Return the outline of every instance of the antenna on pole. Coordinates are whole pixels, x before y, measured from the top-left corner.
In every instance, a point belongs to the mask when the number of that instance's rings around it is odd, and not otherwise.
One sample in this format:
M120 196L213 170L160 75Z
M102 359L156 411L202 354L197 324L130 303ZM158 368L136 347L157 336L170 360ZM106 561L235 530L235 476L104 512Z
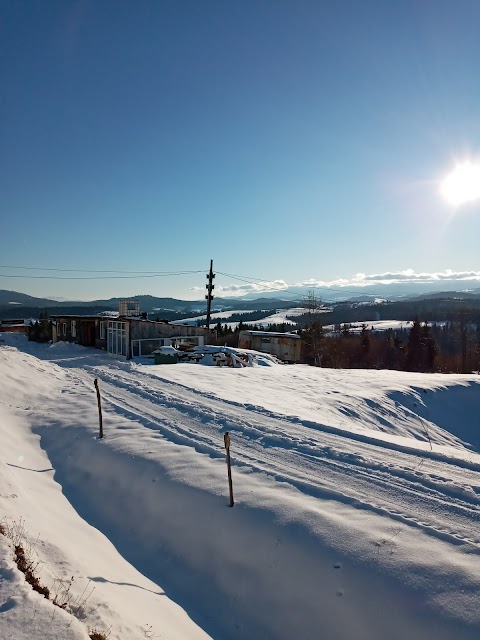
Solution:
M213 272L213 259L210 262L210 268L209 272L206 276L208 280L208 284L205 286L208 292L205 297L207 301L207 306L206 327L208 331L210 327L211 309L211 303L214 297L212 294L213 288L214 290L213 279L215 278L215 274Z

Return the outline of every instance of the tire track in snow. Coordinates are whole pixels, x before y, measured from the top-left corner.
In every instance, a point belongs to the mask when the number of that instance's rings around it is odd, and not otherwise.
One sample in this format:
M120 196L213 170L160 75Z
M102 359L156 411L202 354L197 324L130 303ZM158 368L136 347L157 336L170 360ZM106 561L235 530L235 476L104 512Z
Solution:
M176 409L186 416L195 416L206 422L212 420L212 415L230 429L240 426L240 433L261 441L264 447L274 446L297 449L309 454L319 447L318 423L313 427L286 416L267 413L257 407L222 400L215 396L206 395L169 381L167 388L171 391L171 386L178 386L181 390L180 396L175 397L162 388L163 380L136 372L132 374L129 382L125 382L124 377L100 371L106 381L135 393L159 406ZM465 497L480 505L480 472L480 466L471 463L472 469L463 467L465 461L456 459L438 460L429 456L429 452L422 452L417 449L409 448L399 451L388 451L389 463L385 462L385 449L390 449L390 443L375 439L372 443L357 442L356 435L344 430L333 433L320 431L322 441L336 445L341 441L342 450L330 446L329 454L349 462L355 458L358 464L364 464L371 470L373 463L372 452L379 452L377 468L394 472L395 468L391 462L392 458L410 462L413 456L417 464L398 467L399 473L416 474L416 468L421 464L446 471L442 476L437 473L424 475L432 487L442 485L454 497ZM148 386L137 379L139 375L154 387ZM188 400L185 395L188 391L194 396L193 400ZM467 477L473 481L465 485L461 482ZM235 416L235 422L231 423L226 415ZM277 430L282 425L289 433ZM452 475L460 481L457 485L452 480ZM455 468L445 468L444 461ZM366 458L359 454L359 450L366 453ZM227 414L225 407L231 409Z
M372 445L362 445L368 448L369 459L351 451L351 442L347 435L321 434L322 440L330 440L328 445L320 444L312 438L299 438L297 432L304 436L308 428L292 424L285 418L274 418L241 406L234 406L219 399L204 398L204 402L195 394L193 401L185 397L185 388L181 384L181 394L175 398L169 385L167 393L162 388L162 381L147 379L151 386L138 379L138 372L126 376L100 370L95 372L103 381L103 395L115 410L147 427L160 432L166 439L175 443L193 447L200 453L215 457L224 457L221 432L228 430L235 434L235 463L269 475L278 481L288 482L304 493L340 502L386 515L393 519L418 527L430 534L451 541L479 546L478 527L480 518L479 499L474 490L451 483L447 474L440 474L442 463L437 462L436 476L418 471L425 461L421 456L395 452L395 457L412 464L406 466L386 465L385 460L385 448ZM371 453L380 453L378 461ZM446 465L446 473L451 471L451 465Z

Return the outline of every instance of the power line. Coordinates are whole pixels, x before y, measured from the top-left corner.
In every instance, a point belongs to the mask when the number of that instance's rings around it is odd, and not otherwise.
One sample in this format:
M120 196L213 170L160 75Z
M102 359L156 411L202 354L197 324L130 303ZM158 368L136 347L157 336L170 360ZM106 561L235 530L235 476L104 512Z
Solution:
M195 270L163 271L141 271L105 270L35 267L4 265L0 265L0 268L34 271L49 271L63 273L119 274L123 275L64 276L8 274L0 273L0 277L11 278L36 279L63 280L140 279L146 278L171 277L203 273L203 269ZM224 276L247 284L266 283L273 283L268 279L241 275L218 271L217 273ZM358 295L362 290L352 290L341 288L335 288L326 286L304 285L306 288L322 290L333 292ZM283 295L291 296L298 299L301 294L292 292L280 287L269 286L269 291L277 291ZM301 286L302 285L290 284L286 283L287 287Z
M155 271L151 270L147 271L123 270L119 270L109 269L105 270L95 269L77 269L55 268L35 267L4 265L0 265L0 268L17 269L27 270L44 271L71 272L84 273L111 273L134 274L170 275L197 273L203 272L203 270L190 270L168 271Z
M269 282L269 280L265 278L258 278L247 276L242 276L240 275L217 271L217 272L222 274L223 275L242 280L249 281Z
M249 277L244 277L217 271L217 273L236 280L250 284L255 284L256 282L263 283L269 282L269 281L255 278L247 279ZM278 291L286 295L290 295L298 297L298 295L281 288L271 287L269 290Z
M171 277L203 272L204 271L185 271L183 272L157 273L141 275L127 275L105 276L51 276L47 275L43 276L37 275L3 274L0 274L0 277L11 278L38 279L63 280L88 280L111 279L139 279L148 278L167 277Z
M311 289L317 289L342 293L349 293L358 295L362 290L357 290L355 291L347 289L324 286L306 285L290 284L286 283L288 287L293 287L304 286ZM262 283L268 283L273 281L263 278L256 278L247 276L243 276L217 271L220 274L249 284L253 284L257 282ZM270 290L282 292L286 295L291 295L298 296L298 293L289 292L284 289L276 288L272 286ZM374 297L374 294L364 294Z

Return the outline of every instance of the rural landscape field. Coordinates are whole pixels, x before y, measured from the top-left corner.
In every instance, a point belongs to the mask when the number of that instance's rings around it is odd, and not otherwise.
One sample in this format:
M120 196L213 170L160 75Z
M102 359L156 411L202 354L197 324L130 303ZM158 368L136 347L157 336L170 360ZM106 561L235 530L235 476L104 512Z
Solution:
M4 568L2 572L2 637L31 638L48 628L49 638L86 638L88 629L110 630L113 638L318 638L319 628L330 638L478 638L480 625L476 603L480 586L480 436L480 378L476 375L413 374L405 372L330 370L298 365L264 364L239 369L189 364L161 365L130 363L75 344L40 345L4 333L0 354L2 385L2 492L0 504L4 526L23 526L23 544L30 549L42 583L60 598L69 587L63 611L21 583L8 554L8 539L0 538ZM230 434L235 504L230 509L223 433ZM95 377L102 391L104 438L99 440Z
M0 0L0 640L480 640L480 0Z

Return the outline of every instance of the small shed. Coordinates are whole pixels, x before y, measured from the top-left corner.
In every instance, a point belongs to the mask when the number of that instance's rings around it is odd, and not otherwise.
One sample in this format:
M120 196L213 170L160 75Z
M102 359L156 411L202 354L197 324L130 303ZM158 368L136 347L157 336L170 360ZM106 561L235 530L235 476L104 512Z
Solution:
M29 324L28 324L22 319L15 319L13 320L6 320L0 321L0 332L19 333L23 334L28 335L29 328Z
M271 332L250 330L240 331L238 349L251 349L272 355L285 362L296 363L301 361L301 357L302 341L299 335L291 333Z

